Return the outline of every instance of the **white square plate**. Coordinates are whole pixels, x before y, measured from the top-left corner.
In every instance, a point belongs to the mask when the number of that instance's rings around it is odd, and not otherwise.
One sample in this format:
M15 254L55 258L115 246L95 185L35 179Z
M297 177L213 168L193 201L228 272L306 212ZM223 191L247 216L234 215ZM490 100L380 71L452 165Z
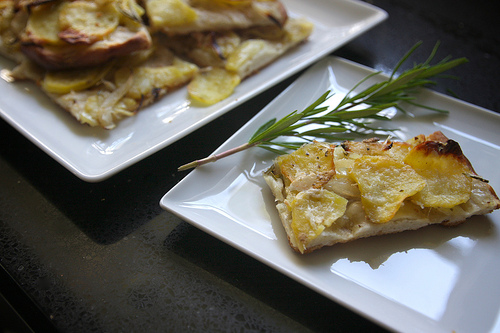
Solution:
M486 216L472 218L467 223L455 228L433 226L414 231L366 239L322 249L309 255L298 255L290 249L274 205L274 199L262 177L262 172L272 164L273 154L262 149L253 148L194 170L161 199L160 206L201 229L322 294L390 329L407 332L487 332L500 331L500 239L498 231L500 224L500 210ZM500 115L492 112L425 89L420 95L417 102L451 111L447 116L420 109L406 108L414 116L396 115L386 126L400 129L397 134L401 140L417 134L429 134L437 130L459 142L466 156L470 159L478 174L489 180L493 188L500 190L500 133ZM216 151L221 152L244 143L263 124L271 118L280 118L294 110L301 110L330 88L338 94L331 98L338 100L362 78L371 73L371 69L334 57L328 57L313 66Z
M292 16L302 15L310 19L315 25L315 29L308 42L289 52L278 60L255 75L245 80L228 99L209 107L197 107L190 105L185 88L181 89L167 96L157 103L141 111L135 116L121 121L116 128L110 131L80 125L67 113L58 108L34 85L21 83L12 84L0 79L0 116L52 157L81 179L91 182L101 181L169 145L279 82L303 69L384 20L388 16L385 11L360 1L346 0L283 0L285 5ZM12 64L4 59L0 59L0 69L12 68Z

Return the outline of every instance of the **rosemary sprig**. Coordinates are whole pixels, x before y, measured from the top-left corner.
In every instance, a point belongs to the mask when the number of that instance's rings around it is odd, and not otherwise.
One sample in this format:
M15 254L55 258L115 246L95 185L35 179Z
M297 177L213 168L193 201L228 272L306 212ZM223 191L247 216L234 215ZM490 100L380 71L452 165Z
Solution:
M283 153L291 149L296 149L305 142L311 141L316 138L342 140L338 135L339 133L360 134L375 130L367 124L367 120L391 120L379 113L384 110L393 107L400 111L405 112L399 103L403 102L437 112L448 113L448 111L425 106L414 102L418 88L435 83L432 78L450 69L467 62L466 58L451 60L447 57L434 65L430 64L438 49L440 43L436 44L427 60L396 76L397 71L408 59L421 44L420 42L412 47L397 64L388 79L372 85L358 93L354 93L363 83L381 72L376 72L369 75L354 86L336 106L331 109L323 104L332 96L328 90L314 102L301 112L295 111L278 120L272 119L261 126L252 136L247 143L218 154L188 163L178 168L179 171L190 169L205 164L212 162L252 147L258 146L277 153ZM279 142L274 140L280 137L291 137L298 140ZM315 125L314 129L306 129L310 125Z

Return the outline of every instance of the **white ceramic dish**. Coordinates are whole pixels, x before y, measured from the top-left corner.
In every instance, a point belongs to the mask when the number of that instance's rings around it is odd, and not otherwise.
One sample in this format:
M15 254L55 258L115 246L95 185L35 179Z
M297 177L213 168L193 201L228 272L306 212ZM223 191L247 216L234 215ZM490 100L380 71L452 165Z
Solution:
M260 148L253 148L194 170L160 200L161 206L201 229L324 295L395 331L410 332L487 332L500 331L500 261L499 210L485 217L475 217L458 228L429 227L415 231L366 239L322 249L309 255L302 256L291 251L274 206L273 198L261 176L262 172L270 166L274 155ZM425 90L419 97L419 102L452 111L447 117L424 110L407 109L414 114L414 118L399 115L386 125L402 128L397 135L402 139L421 133L428 134L437 130L458 141L478 173L488 179L493 187L500 191L500 174L497 169L500 164L500 115L440 94ZM246 142L258 127L271 118L279 118L296 109L301 110L328 89L338 91L338 98L372 70L340 59L329 57L316 64L216 151L220 152Z
M293 50L263 70L259 74L249 78L242 83L231 97L215 105L203 108L191 106L183 88L167 96L158 103L119 123L118 127L110 131L80 125L68 114L57 107L33 85L20 83L12 84L0 79L0 116L47 153L84 181L95 182L103 180L176 141L232 109L247 100L306 67L384 20L387 16L386 12L363 2L348 0L313 0L305 2L301 0L283 0L292 15L305 15L315 24L315 30L307 43ZM11 68L12 64L4 59L0 59L0 69Z

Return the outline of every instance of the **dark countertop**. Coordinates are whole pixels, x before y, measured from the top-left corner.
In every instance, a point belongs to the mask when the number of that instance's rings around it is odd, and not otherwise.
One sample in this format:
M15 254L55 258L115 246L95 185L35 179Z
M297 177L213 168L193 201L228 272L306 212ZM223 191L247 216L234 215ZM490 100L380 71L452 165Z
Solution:
M157 205L162 196L188 173L175 171L181 163L209 154L214 150L295 79L295 75L168 147L103 182L87 183L80 180L39 149L5 122L0 121L0 293L32 330L39 332L72 332L243 331L323 332L384 331L384 329L164 211ZM420 40L425 41L419 51L425 58L437 40L441 42L438 56L468 57L470 62L452 71L460 80L448 80L433 89L445 93L451 92L460 99L500 113L499 85L500 59L499 25L495 3L491 1L439 0L375 0L369 2L387 11L389 19L333 53L376 69L389 71L410 47ZM5 328L9 307L0 306L0 328Z

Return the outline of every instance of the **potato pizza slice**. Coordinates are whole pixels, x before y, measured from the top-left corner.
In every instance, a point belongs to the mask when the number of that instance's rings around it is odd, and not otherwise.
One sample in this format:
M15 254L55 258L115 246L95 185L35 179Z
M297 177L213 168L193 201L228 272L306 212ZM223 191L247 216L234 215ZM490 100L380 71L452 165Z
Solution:
M500 200L488 182L478 176L456 142L447 138L439 131L428 136L419 135L405 142L371 139L358 142L350 141L337 145L330 144L334 161L317 159L317 154L306 153L330 145L326 143L315 142L307 144L296 151L276 159L273 166L264 173L264 178L274 195L278 212L292 248L299 253L308 253L325 246L353 241L361 238L418 229L433 224L452 226L464 223L470 216L487 214L500 208ZM314 179L323 178L324 168L335 170L324 183ZM303 168L314 163L321 165L315 168ZM312 180L307 183L299 178ZM290 166L294 176L290 178Z

